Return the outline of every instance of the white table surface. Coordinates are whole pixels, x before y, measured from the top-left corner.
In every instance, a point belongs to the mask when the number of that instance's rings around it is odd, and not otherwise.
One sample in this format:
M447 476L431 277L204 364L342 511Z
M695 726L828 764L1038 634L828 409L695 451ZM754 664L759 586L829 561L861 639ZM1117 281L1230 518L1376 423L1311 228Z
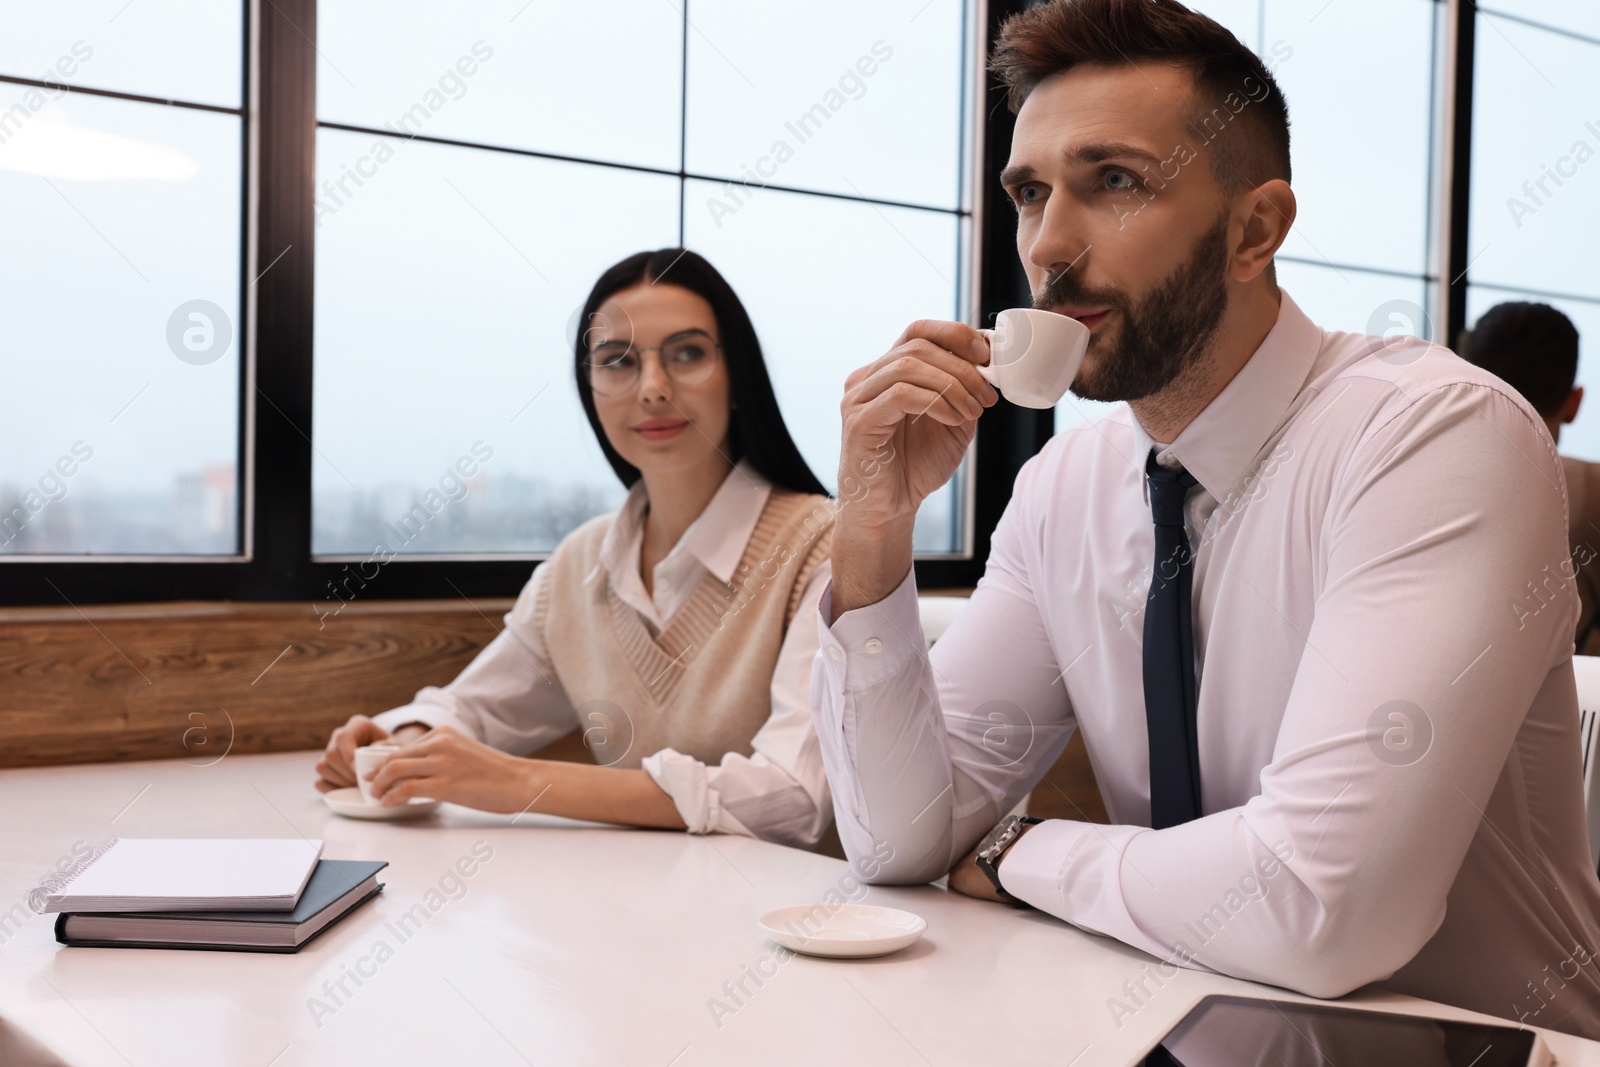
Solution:
M312 787L314 752L225 757L209 767L177 760L0 771L0 915L26 894L77 843L110 831L121 836L302 836L326 840L325 858L385 859L385 892L296 954L68 948L53 941L53 915L32 916L18 929L0 928L0 1054L9 1029L33 1036L73 1067L300 1067L304 1065L424 1065L625 1064L683 1067L705 1064L1088 1065L1133 1063L1205 993L1293 995L1191 970L1165 980L1131 1017L1115 1020L1107 1003L1154 958L1042 915L962 898L933 887L869 889L856 899L913 910L929 921L923 941L892 957L853 962L794 957L778 965L755 919L773 907L821 901L830 888L851 888L843 862L742 838L612 829L529 815L517 819L445 805L432 817L412 823L360 822L335 816ZM387 924L421 901L480 840L494 855L403 942ZM1488 1018L1399 996L1361 995L1350 1001L1397 1011ZM1600 1064L1600 1045L1546 1032L1561 1064ZM772 975L737 1006L723 987L759 965ZM337 1007L321 987L360 965L368 974ZM313 996L336 1009L314 1021ZM736 1011L714 1017L713 997ZM378 963L379 941L393 953Z

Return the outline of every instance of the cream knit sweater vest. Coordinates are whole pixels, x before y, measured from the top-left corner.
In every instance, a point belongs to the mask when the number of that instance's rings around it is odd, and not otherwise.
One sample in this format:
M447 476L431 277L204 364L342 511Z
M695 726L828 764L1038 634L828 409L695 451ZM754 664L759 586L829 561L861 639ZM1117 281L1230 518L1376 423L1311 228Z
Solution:
M638 769L643 758L668 747L715 767L729 751L751 756L751 739L772 714L770 686L781 646L809 576L829 554L836 504L828 498L773 488L729 584L709 573L660 633L653 637L645 621L618 598L604 570L587 586L583 580L596 563L602 542L616 517L613 513L589 521L563 540L547 563L534 614L557 678L573 704L584 739L597 764Z

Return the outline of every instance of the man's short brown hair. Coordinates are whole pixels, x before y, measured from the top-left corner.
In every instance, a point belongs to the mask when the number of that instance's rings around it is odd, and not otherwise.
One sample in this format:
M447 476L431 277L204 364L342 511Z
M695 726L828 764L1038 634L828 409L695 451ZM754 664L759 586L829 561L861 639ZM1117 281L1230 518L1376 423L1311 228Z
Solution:
M1194 149L1208 149L1213 173L1225 194L1231 195L1273 179L1290 180L1290 138L1287 105L1277 84L1258 56L1216 21L1173 0L1052 0L1006 19L995 45L990 67L1008 88L1008 104L1015 113L1038 83L1081 64L1136 67L1141 61L1176 63L1188 69L1194 77L1196 114L1190 118Z

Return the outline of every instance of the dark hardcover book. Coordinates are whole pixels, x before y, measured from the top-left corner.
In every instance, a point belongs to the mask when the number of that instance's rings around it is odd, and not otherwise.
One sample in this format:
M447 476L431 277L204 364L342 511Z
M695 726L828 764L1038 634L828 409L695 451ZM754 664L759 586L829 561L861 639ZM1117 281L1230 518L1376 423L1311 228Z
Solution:
M64 945L86 947L127 947L247 951L294 953L383 889L376 875L388 862L320 859L293 911L180 911L128 913L62 913L55 924L56 940Z

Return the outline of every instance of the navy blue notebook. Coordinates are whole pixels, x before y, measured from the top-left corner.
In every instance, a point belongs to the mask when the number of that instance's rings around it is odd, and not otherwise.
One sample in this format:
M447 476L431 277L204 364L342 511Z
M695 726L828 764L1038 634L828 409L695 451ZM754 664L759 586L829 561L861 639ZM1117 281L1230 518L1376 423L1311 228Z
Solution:
M230 950L293 953L382 890L376 875L388 862L320 859L293 911L183 911L120 913L62 913L54 927L57 941L68 946Z

